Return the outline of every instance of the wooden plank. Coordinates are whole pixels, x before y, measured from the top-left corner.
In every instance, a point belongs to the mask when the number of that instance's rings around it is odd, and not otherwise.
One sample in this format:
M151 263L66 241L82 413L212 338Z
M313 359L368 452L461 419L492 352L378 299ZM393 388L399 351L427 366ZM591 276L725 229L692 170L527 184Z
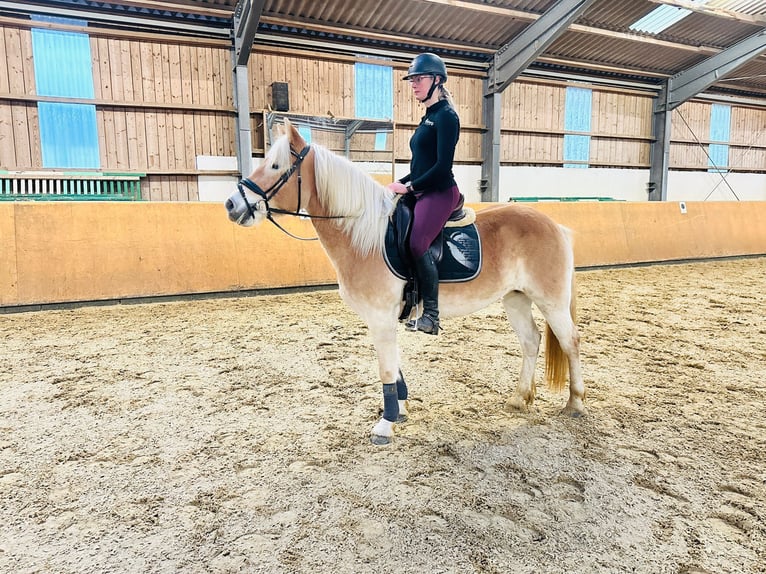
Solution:
M182 114L182 130L184 141L183 140L184 149L183 166L187 168L196 168L197 145L196 143L195 120L195 114L186 112Z
M221 62L221 82L220 87L222 94L222 106L233 107L234 103L234 90L232 68L231 51L227 50L217 49Z
M209 105L212 98L210 91L210 82L209 61L212 51L208 48L199 48L197 61L198 65L198 101L202 104ZM211 130L210 113L197 114L199 128L197 140L198 144L198 152L202 155L211 155L212 153L210 129Z
M146 172L146 146L144 116L142 112L134 110L126 110L127 132L129 143L129 151L128 158L130 171Z
M140 44L140 62L141 86L141 98L143 102L156 102L154 75L155 71L153 56L152 44L144 42Z
M94 99L103 99L102 88L102 79L99 54L99 46L98 39L93 37L89 37L91 65L91 72L93 81Z
M160 201L171 201L171 189L170 178L166 176L162 176L158 179L160 179L161 190L160 195Z
M33 124L29 123L28 109L32 106L21 104L23 105L13 105L11 108L13 131L15 135L14 141L16 156L16 166L27 167L35 166L32 160L31 141L32 134L30 128Z
M190 100L194 105L199 104L200 100L200 86L199 65L202 49L195 47L189 51L189 72L190 94ZM191 116L192 125L191 128L195 141L194 149L195 153L195 167L196 165L196 155L200 155L200 143L202 135L202 125L201 118L202 114L196 113Z
M117 148L118 144L115 127L115 110L105 110L103 113L104 139L104 144L103 148L104 156L104 164L101 166L110 169L117 164Z
M23 30L20 35L20 41L24 83L24 93L32 95L36 93L33 50L32 43L32 35L30 30Z
M135 101L135 97L136 89L133 82L134 77L133 70L134 63L131 56L131 42L124 40L120 40L119 43L121 82L123 91L120 101ZM137 61L134 65L138 66Z
M170 143L168 140L168 124L169 122L167 113L156 113L156 127L158 139L157 166L160 169L168 169L174 166L175 160L171 150L168 149Z
M130 170L129 149L129 144L126 110L123 108L114 110L115 152L115 165L118 170Z
M185 129L184 113L179 111L170 114L170 130L168 134L168 141L172 142L173 154L168 156L169 167L180 168L188 167L186 163L189 156L187 146L187 136ZM188 103L188 96L184 95L185 84L184 75L188 78L191 74L188 70L184 70L184 66L188 66L188 60L184 62L181 45L168 46L168 65L170 69L170 92L173 103ZM187 92L192 91L187 88Z
M264 62L264 55L259 51L252 53L248 63L248 73L250 85L249 94L249 104L251 110L257 110L266 108L266 99L262 94L266 86L266 81L263 68Z
M169 93L170 97L169 101L176 103L183 103L182 84L182 78L180 46L176 45L167 45L168 61L167 63L169 72ZM166 91L166 96L169 94Z
M8 93L11 91L10 86L9 72L10 64L9 57L6 46L6 40L7 30L0 28L0 93Z
M146 157L145 162L146 166L146 170L159 169L159 139L157 125L157 113L152 111L148 111L143 114L143 123L145 135Z
M171 148L172 140L172 120L170 117L171 112L157 113L157 127L159 150L159 167L162 169L169 169L175 167L175 157L174 152ZM167 102L172 101L172 88L170 78L170 72L169 63L170 59L169 48L165 43L158 46L159 52L159 60L160 72L155 74L158 101Z
M188 157L186 145L186 139L184 119L184 113L180 112L170 113L170 125L172 130L169 134L169 142L172 146L173 154L172 163L169 155L169 167L182 168L189 167L186 163ZM193 164L190 157L189 161Z
M113 100L114 98L112 87L112 80L110 70L109 40L105 38L98 38L95 43L95 50L93 51L92 58L97 58L96 64L93 69L98 71L94 73L94 96L100 99ZM95 74L98 74L98 83L95 83ZM94 45L93 39L90 45Z
M131 84L133 92L133 100L140 101L144 101L143 88L144 81L142 75L142 56L141 49L142 45L140 43L131 41L129 44L129 56L131 63Z
M321 110L322 115L331 115L332 102L337 100L342 89L341 80L337 73L337 67L330 62L314 60L314 71L316 83L315 88L318 100L318 106L316 109Z
M120 40L108 40L108 60L106 70L108 70L112 88L112 99L119 101L123 101L126 99L124 95L122 71L122 64L120 44Z
M185 199L184 178L180 177L175 178L168 178L168 187L169 201L177 202L181 200Z
M211 102L217 105L220 103L220 94L217 88L218 73L217 52L211 49L208 54L208 66L207 70L208 76L208 80L207 84L209 97ZM209 119L210 149L211 155L219 155L220 125L217 114L210 114Z
M200 48L198 51L197 65L198 63L198 80L199 84L198 91L198 100L200 104L210 105L214 100L211 89L212 80L210 74L210 61L212 52L210 48Z
M181 46L182 62L182 73L184 88L184 102L190 105L198 104L199 100L198 96L199 92L199 88L198 81L199 77L197 49Z
M349 116L353 115L355 107L355 77L353 64L344 64L343 67L344 72L343 75L344 79L343 96L343 104L340 113L343 115Z
M194 202L199 201L199 191L198 178L194 177L189 179L188 201L192 201Z
M21 41L21 32L18 28L5 29L6 46L6 50L9 92L11 93L25 94L24 69Z
M233 106L233 100L234 90L230 51L226 50L217 50L221 69L221 83L222 105L228 106L229 105ZM219 148L218 155L237 155L232 146L235 138L233 127L234 125L233 118L229 118L222 114L217 114L221 136L219 144Z
M42 147L40 130L35 128L39 125L39 112L37 106L26 106L27 112L27 124L26 128L29 134L29 146L32 168L43 168Z
M13 117L13 104L10 103L0 102L0 169L11 169L21 164L16 160L16 148Z
M153 84L154 102L162 103L166 103L164 84L165 71L163 65L162 44L152 44L151 47L153 75Z

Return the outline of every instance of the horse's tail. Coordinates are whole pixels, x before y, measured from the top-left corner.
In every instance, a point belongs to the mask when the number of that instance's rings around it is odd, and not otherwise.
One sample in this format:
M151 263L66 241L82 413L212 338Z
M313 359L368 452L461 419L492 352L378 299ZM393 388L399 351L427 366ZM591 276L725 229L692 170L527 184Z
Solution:
M566 354L562 349L559 341L550 327L546 322L545 374L545 377L549 388L555 391L560 391L564 389L568 375L568 358ZM571 281L570 314L574 323L576 321L576 287L575 274L573 270Z

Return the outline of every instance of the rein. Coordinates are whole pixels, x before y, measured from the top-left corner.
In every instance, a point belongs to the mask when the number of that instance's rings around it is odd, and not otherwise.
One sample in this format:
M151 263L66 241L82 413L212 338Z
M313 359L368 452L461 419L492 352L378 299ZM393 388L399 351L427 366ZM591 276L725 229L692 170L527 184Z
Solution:
M294 235L283 227L273 218L273 214L277 214L322 219L339 219L344 218L348 216L326 216L312 215L300 212L302 181L300 170L300 166L310 150L310 145L306 145L298 154L291 147L290 152L296 159L289 169L282 174L268 189L264 190L250 179L244 178L238 182L237 188L248 209L248 215L255 220L255 211L260 211L257 204L264 203L266 211L266 218L284 233L293 238L304 241L315 241L319 237L305 238ZM296 210L292 211L271 207L269 203L297 170L298 182L298 198ZM244 189L245 187L262 199L253 203L249 202Z

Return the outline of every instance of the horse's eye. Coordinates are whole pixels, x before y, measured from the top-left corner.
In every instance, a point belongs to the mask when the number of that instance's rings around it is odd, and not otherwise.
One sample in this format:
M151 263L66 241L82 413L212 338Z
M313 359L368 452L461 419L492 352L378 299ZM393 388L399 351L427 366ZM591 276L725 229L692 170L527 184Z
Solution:
M276 171L277 170L279 169L279 165L277 163L273 163L271 167L272 167L272 169Z

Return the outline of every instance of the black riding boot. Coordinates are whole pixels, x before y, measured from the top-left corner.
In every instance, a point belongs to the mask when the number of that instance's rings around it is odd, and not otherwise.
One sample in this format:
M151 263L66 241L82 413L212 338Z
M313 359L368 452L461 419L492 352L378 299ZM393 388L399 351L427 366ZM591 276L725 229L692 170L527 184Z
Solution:
M419 291L422 297L423 305L423 313L418 319L408 321L405 328L412 331L418 330L429 334L438 335L439 328L438 291L439 286L438 267L428 250L421 258L416 261L416 271L419 287Z

